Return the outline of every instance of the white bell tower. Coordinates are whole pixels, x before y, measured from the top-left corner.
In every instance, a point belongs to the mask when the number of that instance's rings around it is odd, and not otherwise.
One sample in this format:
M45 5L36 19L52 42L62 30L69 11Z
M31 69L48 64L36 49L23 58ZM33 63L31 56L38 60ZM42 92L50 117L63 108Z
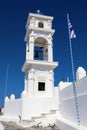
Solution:
M26 45L26 57L25 62L22 68L22 71L25 73L24 88L23 92L21 94L21 98L16 100L17 99L13 98L8 99L8 96L5 101L4 115L5 115L12 118L12 116L15 117L19 118L19 114L20 116L22 121L26 122L29 126L37 124L41 122L44 126L49 126L47 125L55 121L56 118L55 113L57 114L59 99L58 87L54 87L54 67L55 69L58 65L58 63L53 61L53 41L52 37L54 33L55 30L52 29L52 23L53 17L43 15L39 13L36 14L30 13L29 14L29 15L26 26L26 33L25 37Z
M26 59L22 69L23 72L25 72L25 79L24 86L25 86L24 90L28 93L28 97L53 97L54 93L54 68L57 67L58 63L57 62L53 62L53 39L52 37L55 31L56 30L52 29L52 23L53 17L43 15L39 12L35 14L31 13L29 13L29 14L26 26L26 33L25 37L26 45Z

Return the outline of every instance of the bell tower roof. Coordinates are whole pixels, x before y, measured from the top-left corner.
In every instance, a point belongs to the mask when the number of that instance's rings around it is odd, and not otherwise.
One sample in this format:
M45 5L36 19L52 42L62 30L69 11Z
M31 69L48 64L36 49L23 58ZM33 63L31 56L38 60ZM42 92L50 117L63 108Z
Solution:
M30 21L30 20L32 17L37 18L39 18L43 20L43 19L48 20L49 20L53 21L53 17L52 16L48 16L44 15L38 10L37 9L37 13L29 13L29 14L26 24L26 29L28 25Z
M29 40L28 39L28 37L32 30L36 32L42 33L47 32L45 33L53 35L55 31L56 30L52 29L52 24L53 18L54 17L50 16L43 15L38 9L37 13L29 13L29 14L26 24L26 28L25 26L26 30L25 41Z

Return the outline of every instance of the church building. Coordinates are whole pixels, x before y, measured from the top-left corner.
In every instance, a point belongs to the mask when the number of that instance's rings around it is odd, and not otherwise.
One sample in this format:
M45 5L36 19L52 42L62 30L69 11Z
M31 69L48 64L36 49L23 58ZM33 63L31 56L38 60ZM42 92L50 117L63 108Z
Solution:
M54 62L53 59L53 35L55 31L56 30L52 29L52 25L53 17L40 14L39 10L36 14L32 13L29 13L29 14L26 25L26 33L25 37L26 47L26 55L24 64L21 71L25 73L24 88L23 92L21 94L21 98L19 99L15 99L15 95L12 94L10 97L10 100L7 96L5 99L4 116L15 118L19 118L19 116L20 116L22 120L28 120L32 121L32 119L41 118L44 116L56 113L56 112L58 109L58 99L59 101L58 87L54 87L54 69L58 66L58 62Z

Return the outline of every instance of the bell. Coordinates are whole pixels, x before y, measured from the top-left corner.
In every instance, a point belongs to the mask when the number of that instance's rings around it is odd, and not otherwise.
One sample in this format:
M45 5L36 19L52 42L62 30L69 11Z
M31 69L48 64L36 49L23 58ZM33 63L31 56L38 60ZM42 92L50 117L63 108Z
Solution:
M40 49L43 49L43 47L40 47Z
M37 50L34 56L35 58L39 58L39 54Z

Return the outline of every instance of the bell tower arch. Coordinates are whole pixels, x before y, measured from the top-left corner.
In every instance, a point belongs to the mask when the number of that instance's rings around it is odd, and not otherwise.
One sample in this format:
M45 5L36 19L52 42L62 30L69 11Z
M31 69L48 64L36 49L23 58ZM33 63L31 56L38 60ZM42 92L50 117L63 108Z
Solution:
M33 51L35 52L35 55L33 56L39 56L36 58L38 59L36 60L41 59L45 61L48 61L48 41L44 38L40 36L41 37L38 37L36 38L34 43L34 47L35 47L37 46L41 49ZM37 54L39 55L36 55Z

